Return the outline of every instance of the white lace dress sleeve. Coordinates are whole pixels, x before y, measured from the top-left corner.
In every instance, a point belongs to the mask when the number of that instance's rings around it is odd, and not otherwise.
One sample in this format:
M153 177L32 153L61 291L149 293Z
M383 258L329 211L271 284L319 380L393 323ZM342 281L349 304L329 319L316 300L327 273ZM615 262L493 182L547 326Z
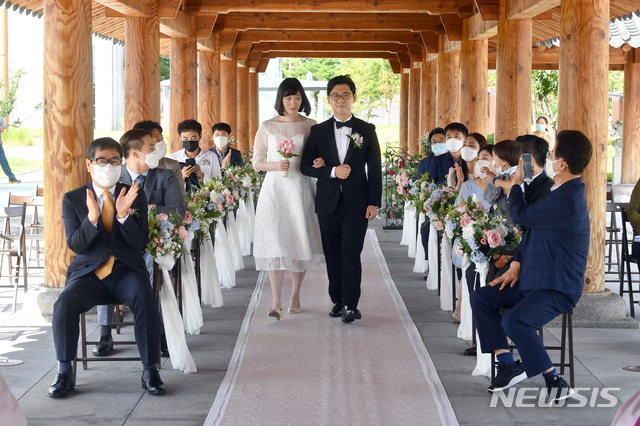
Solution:
M268 148L267 137L264 127L264 123L262 123L259 128L256 134L254 141L254 150L252 160L253 167L255 167L257 161L266 161L267 157Z

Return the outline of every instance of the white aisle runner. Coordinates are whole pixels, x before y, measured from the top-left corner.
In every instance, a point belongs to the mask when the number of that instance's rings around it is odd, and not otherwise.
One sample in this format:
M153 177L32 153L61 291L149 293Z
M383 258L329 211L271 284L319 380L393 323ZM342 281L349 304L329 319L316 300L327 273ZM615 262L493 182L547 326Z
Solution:
M348 324L327 315L331 305L327 292L326 268L308 271L303 285L301 298L302 312L296 315L286 313L291 287L290 278L286 277L282 296L285 312L280 322L266 316L272 302L267 274L261 273L241 329L229 368L204 425L236 425L333 424L367 425L371 424L458 425L457 420L431 359L392 279L374 231L369 229L362 256L363 272L360 306L364 319Z

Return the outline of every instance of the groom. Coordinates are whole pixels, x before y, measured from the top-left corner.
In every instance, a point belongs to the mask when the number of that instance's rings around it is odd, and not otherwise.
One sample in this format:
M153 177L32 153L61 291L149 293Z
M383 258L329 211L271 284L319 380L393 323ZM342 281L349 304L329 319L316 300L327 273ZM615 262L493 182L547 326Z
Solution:
M301 160L301 173L317 178L316 212L318 216L329 281L329 294L334 305L329 314L333 317L342 317L343 322L351 322L362 317L357 307L361 292L360 288L362 271L360 257L369 220L374 219L381 202L382 184L380 149L374 125L356 118L351 113L352 106L356 99L356 87L349 75L333 77L327 84L328 101L333 111L333 118L312 127ZM313 165L316 158L324 159L324 166Z

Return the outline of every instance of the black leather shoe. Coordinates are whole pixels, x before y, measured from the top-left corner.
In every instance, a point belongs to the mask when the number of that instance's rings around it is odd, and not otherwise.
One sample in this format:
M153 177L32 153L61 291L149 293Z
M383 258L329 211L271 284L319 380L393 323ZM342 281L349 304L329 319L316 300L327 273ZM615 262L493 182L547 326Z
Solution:
M357 319L361 319L361 314L359 310L354 308L355 309L352 309L348 306L344 306L342 313L342 321L345 322L351 322Z
M113 349L113 345L101 344L97 344L94 348L92 352L93 356L109 356ZM111 335L107 336L100 336L99 341L102 342L113 342L113 339Z
M163 395L166 393L166 389L160 377L158 369L154 369L148 370L144 370L141 377L142 384L142 388L146 390L149 394L154 395Z
M68 393L74 390L74 384L72 379L67 372L57 374L55 381L50 387L48 391L49 396L55 398L64 398L68 396Z
M476 356L477 354L477 346L475 345L473 346L468 348L464 350L463 355L468 356Z
M335 318L343 316L342 315L343 306L341 304L335 303L329 313L330 316Z

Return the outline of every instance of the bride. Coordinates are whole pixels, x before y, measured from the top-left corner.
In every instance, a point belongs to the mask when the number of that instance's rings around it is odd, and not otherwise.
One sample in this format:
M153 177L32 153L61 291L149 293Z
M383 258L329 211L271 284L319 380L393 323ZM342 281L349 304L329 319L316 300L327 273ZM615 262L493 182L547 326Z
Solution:
M311 111L311 107L300 82L294 78L287 78L279 86L276 98L275 108L279 115L262 123L255 136L253 163L255 169L267 172L257 203L254 237L254 254L256 269L268 271L273 297L273 303L268 315L279 320L282 314L281 292L285 271L291 271L293 287L288 313L300 313L300 289L307 268L315 268L324 261L318 221L314 212L315 198L315 185L312 178L302 175L300 171L300 157L285 158L278 153L278 145L284 141L291 140L295 147L293 153L301 156L311 128L316 122L298 113L303 111L307 116ZM322 159L317 159L313 167L321 167L323 163Z

